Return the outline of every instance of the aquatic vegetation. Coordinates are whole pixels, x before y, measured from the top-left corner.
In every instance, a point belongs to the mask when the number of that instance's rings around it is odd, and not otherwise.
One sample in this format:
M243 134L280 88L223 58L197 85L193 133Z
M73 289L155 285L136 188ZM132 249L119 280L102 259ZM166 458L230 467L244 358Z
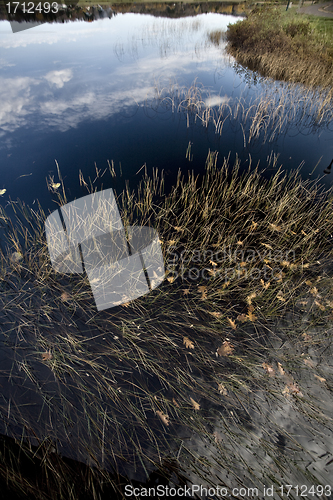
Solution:
M278 170L270 180L265 180L257 169L240 174L238 163L230 170L227 158L220 162L217 153L209 152L204 176L179 174L171 191L164 194L164 178L156 169L151 177L145 174L137 190L118 193L118 203L125 226L137 224L153 226L160 234L167 273L164 283L149 294L127 304L97 313L86 275L62 275L52 270L44 233L45 214L41 208L32 210L20 201L11 203L11 217L1 207L0 331L4 361L1 367L1 432L8 436L1 445L0 468L2 479L13 489L38 498L124 498L124 486L134 479L153 487L155 478L167 484L200 484L263 489L275 477L277 487L294 473L303 483L322 484L322 478L306 467L313 458L299 435L319 436L332 422L324 402L331 398L331 374L322 361L330 358L331 346L328 331L332 321L333 293L331 272L333 217L333 193L324 191L315 182L303 181L296 171L287 176ZM67 202L65 185L59 171L59 188L53 190L60 206ZM35 463L40 475L25 472L25 463ZM91 193L95 186L80 174L80 183ZM288 413L288 428L275 416ZM292 431L293 419L299 430ZM110 175L116 175L111 164Z
M182 86L175 81L166 86L162 86L159 82L155 82L155 100L151 103L146 103L147 108L158 110L161 106L185 117L188 128L193 123L200 122L205 128L212 127L218 135L222 135L224 127L230 126L235 131L243 135L244 147L251 142L258 140L262 143L275 140L280 134L285 134L290 130L313 132L321 127L330 127L333 119L333 107L330 92L318 89L311 89L295 84L283 84L277 85L274 81L266 79L262 83L259 89L253 93L253 98L246 97L246 87L239 97L230 98L226 95L211 94L209 90L195 80L190 87Z

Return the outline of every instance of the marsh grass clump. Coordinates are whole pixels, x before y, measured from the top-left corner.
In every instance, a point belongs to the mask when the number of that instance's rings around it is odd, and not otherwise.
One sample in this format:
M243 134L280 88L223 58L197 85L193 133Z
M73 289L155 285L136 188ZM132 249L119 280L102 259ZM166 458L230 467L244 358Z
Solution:
M301 83L313 88L319 86L330 90L330 95L332 100L332 70L333 56L332 29L333 23L332 19L318 20L311 16L305 16L301 14L286 12L280 7L266 7L261 8L257 7L248 15L247 19L228 26L226 37L228 42L229 53L234 56L239 63L257 71L262 75L279 80Z
M299 429L294 435L273 418L277 412L287 410L305 430L311 421L311 439L330 421L324 403L330 396L330 373L323 373L322 357L331 355L328 332L331 323L333 303L330 235L333 229L333 192L324 192L316 183L303 181L297 171L288 176L279 171L269 180L265 180L257 169L241 173L238 161L231 171L225 159L219 167L217 153L209 152L204 176L179 174L171 192L164 194L164 177L154 170L152 177L145 174L136 192L127 188L116 196L124 225L147 225L156 229L161 239L167 278L156 290L131 302L97 313L87 275L62 275L52 270L44 233L45 214L40 206L37 212L21 203L14 203L12 218L1 208L1 269L0 284L1 372L1 433L7 436L1 446L0 469L3 480L15 492L24 491L36 498L79 499L122 498L126 484L198 484L221 485L221 481L228 487L256 486L261 491L273 473L291 481L293 473L308 482L308 471L299 464L310 459L305 444L298 441ZM56 189L59 206L67 202L65 186L60 177L61 190ZM40 473L26 474L20 464L29 460ZM79 177L89 194L96 188ZM289 442L282 455L277 443ZM322 349L320 363L314 353L319 345ZM255 465L248 471L245 456ZM322 480L313 476L312 484Z

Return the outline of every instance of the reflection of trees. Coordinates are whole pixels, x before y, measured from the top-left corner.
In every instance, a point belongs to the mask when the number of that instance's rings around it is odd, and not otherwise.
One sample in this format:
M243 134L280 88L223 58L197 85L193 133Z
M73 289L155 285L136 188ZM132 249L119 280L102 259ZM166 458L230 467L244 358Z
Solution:
M69 21L82 20L90 22L96 20L107 17L111 18L117 13L136 13L147 14L159 17L177 18L189 16L194 16L209 12L233 15L239 15L244 13L244 4L237 4L216 2L204 3L192 3L188 4L178 3L140 3L136 4L130 3L116 3L111 6L97 7L95 6L91 7L69 6L65 9L61 9L58 13L47 13L26 14L21 10L17 9L16 14L9 16L5 6L5 2L0 3L0 20L7 20L21 22L65 22Z
M18 8L15 15L9 15L7 11L4 3L0 3L0 20L6 20L20 22L50 22L48 23L58 22L62 23L70 21L81 20L90 22L108 17L109 18L113 17L116 13L111 7L94 7L83 8L79 6L68 6L64 9L59 5L60 9L58 13L49 12L49 13L42 12L28 13L24 13L22 9ZM46 0L51 4L52 4L52 0Z
M181 18L179 17L194 16L210 12L214 13L239 15L245 13L244 4L239 4L215 2L182 3L178 2L173 4L167 3L141 3L133 4L129 3L125 4L120 3L113 4L113 8L116 12L121 13L129 12L134 13L149 14L158 17Z

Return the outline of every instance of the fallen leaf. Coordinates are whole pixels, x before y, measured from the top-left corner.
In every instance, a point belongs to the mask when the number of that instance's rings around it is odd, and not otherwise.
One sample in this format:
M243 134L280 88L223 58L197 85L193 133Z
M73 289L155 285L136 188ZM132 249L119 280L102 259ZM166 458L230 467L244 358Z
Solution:
M250 231L252 231L256 229L258 225L258 223L257 223L253 221L252 220L252 224L250 228Z
M243 242L239 240L238 242L237 240L237 245L242 246L243 244Z
M6 189L0 189L0 196L4 195L6 193Z
M175 279L175 277L173 276L167 276L166 279L167 279L169 283L173 283Z
M222 313L220 312L212 312L208 311L209 313L210 314L216 318L220 318L222 315Z
M312 282L309 280L305 281L305 284L309 285L307 286L312 286Z
M225 396L229 393L228 392L225 386L221 383L218 384L218 389L219 393Z
M222 356L226 356L232 354L234 350L234 348L230 342L226 340L226 341L223 342L222 346L219 347L216 352L217 352L217 355Z
M258 318L252 313L253 312L249 310L248 313L248 317L251 322L253 322Z
M302 394L299 388L295 382L291 381L285 386L285 388L282 393L287 395L290 394L297 394L300 396L302 396Z
M227 319L232 329L236 330L237 327L236 324L232 319L228 318Z
M311 294L319 298L320 298L320 296L318 292L318 289L315 287L314 287L309 290Z
M169 419L168 415L167 415L162 412L158 410L157 409L156 413L165 425L168 426L169 424Z
M183 344L185 344L186 348L193 349L195 348L194 344L188 337L184 337L183 340Z
M320 303L316 300L313 302L319 307L321 311L325 311L326 310L325 306Z
M202 294L201 296L201 300L205 300L207 297L207 287L205 286L198 286L198 291Z
M63 292L60 297L61 301L64 302L69 301L71 299L71 295L67 292Z
M245 267L247 264L247 262L242 261L240 264L241 267Z
M183 289L183 293L184 295L188 295L190 291L189 287L188 289Z
M277 363L278 367L278 372L279 370L280 375L285 375L285 372L280 362Z
M324 382L326 382L326 379L315 374L314 375L319 381L323 383Z
M249 320L248 316L244 314L240 314L242 315L238 315L237 318L238 321L245 322Z
M272 366L265 362L262 365L263 369L264 368L268 375L273 376L275 373L275 371Z
M200 408L200 404L198 404L195 400L190 397L190 400L195 410L199 410Z
M287 261L282 261L281 264L283 267L289 267L290 265L291 264Z
M215 443L223 442L222 441L222 436L216 431L215 430L213 434Z
M12 262L16 262L15 263L20 261L21 259L22 261L23 256L21 252L13 252L13 253L10 258Z
M49 351L42 353L42 359L43 361L52 359L53 356L52 355L50 351Z
M174 228L177 232L182 231L183 231L183 228L181 227L175 226Z
M166 243L169 245L174 245L176 242L176 240L170 240Z
M286 300L283 296L282 292L280 291L276 296L277 299L283 302L287 301Z
M273 231L281 231L281 227L276 225L272 223L269 223L270 226Z
M270 284L270 282L269 282L265 284L264 280L262 279L261 278L260 282L263 288L266 290L269 288Z
M246 298L248 304L251 305L252 301L252 298L253 300L256 296L256 293L254 292L252 293L248 296Z
M55 182L51 183L51 187L54 189L58 189L59 188L61 184L59 183L53 183Z

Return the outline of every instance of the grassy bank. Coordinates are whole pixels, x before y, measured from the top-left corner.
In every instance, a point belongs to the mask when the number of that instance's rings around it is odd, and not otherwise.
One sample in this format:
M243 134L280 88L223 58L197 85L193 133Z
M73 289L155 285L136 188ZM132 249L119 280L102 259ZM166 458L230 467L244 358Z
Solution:
M268 181L256 170L240 174L238 163L231 170L226 159L219 166L217 153L208 154L204 178L179 175L170 194L163 195L163 177L156 171L152 177L145 176L137 191L117 193L124 225L142 224L156 227L162 243L167 277L162 285L147 295L129 303L98 313L86 275L61 276L52 269L44 234L45 215L41 209L33 211L21 203L12 203L12 218L1 208L0 328L1 334L1 431L16 440L0 447L0 470L3 481L24 498L81 499L124 498L124 486L134 479L152 487L157 479L165 483L264 487L275 477L293 484L288 475L292 470L302 483L307 485L307 452L274 418L266 408L289 408L306 417L312 436L321 435L329 419L320 405L331 398L331 375L322 371L324 358L330 356L327 333L332 321L333 299L331 269L332 247L329 239L333 231L333 192L322 192L316 184L302 181L296 173L286 176L280 170ZM64 185L53 192L60 205L66 202ZM316 345L323 348L320 363L314 362ZM80 176L80 183L91 193L95 187ZM320 386L311 392L307 377ZM281 454L282 440L290 441ZM63 455L87 464L80 466ZM27 462L38 468L38 474L27 466ZM250 454L251 468L247 467L246 454ZM312 485L321 480L312 476ZM325 389L325 397L317 397Z
M320 18L298 14L294 11L285 11L285 7L257 7L248 15L247 19L229 26L227 32L228 50L236 59L239 63L257 71L261 74L279 80L298 82L313 87L319 86L330 88L333 84L332 66L333 62L333 19Z

